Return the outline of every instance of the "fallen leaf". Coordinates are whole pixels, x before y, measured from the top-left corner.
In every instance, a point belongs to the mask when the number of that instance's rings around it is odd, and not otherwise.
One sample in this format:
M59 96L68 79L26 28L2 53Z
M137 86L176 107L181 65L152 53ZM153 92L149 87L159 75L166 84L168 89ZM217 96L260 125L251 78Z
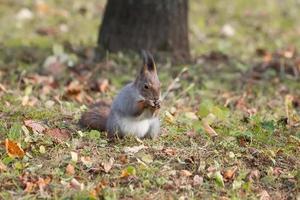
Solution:
M39 148L39 152L42 154L46 153L46 149L42 144Z
M237 172L237 167L236 166L231 169L227 169L223 174L224 179L227 181L228 181L233 179L235 175L236 170Z
M32 11L27 8L22 8L16 15L16 19L21 21L30 20L35 16L33 14Z
M293 58L296 52L296 49L294 47L290 47L286 49L282 52L282 55L286 58Z
M6 171L7 170L7 166L3 163L2 162L1 160L0 162L0 172Z
M128 166L127 168L122 170L121 175L120 177L123 178L125 178L129 176L135 176L136 174L136 169L132 166Z
M7 92L7 88L6 90L5 86L0 83L0 91Z
M102 163L105 173L107 173L112 169L114 162L114 158L110 158L108 162L106 162Z
M42 124L42 123L32 120L24 120L25 127L26 126L30 128L34 131L38 133L43 133L46 129L45 125Z
M192 175L192 173L190 171L186 170L181 170L179 174L180 174L180 176L188 177Z
M123 164L127 164L128 162L128 158L126 154L121 154L119 157L120 162Z
M84 189L84 185L85 184L81 183L74 178L73 178L70 183L70 186L75 189L78 190L83 190Z
M186 118L193 120L198 120L198 116L193 112L187 112L184 114Z
M26 186L24 190L26 193L31 193L36 185L37 184L35 184L31 182L26 182L25 184Z
M86 157L84 156L81 157L81 161L87 168L88 166L88 168L92 166L93 162L91 158L87 156Z
M274 176L278 176L283 173L283 172L282 168L278 167L275 167L273 170L273 174Z
M71 138L71 135L69 131L65 129L53 128L55 129L49 129L46 131L46 135L50 135L49 136L60 141L65 141Z
M82 84L77 81L73 81L71 82L70 82L66 89L67 93L70 95L75 95L79 94L82 90L83 89Z
M71 159L75 164L78 160L78 154L77 153L72 151L71 153L70 151L71 157Z
M218 136L217 132L210 126L208 122L204 120L203 123L203 127L205 131L209 134L209 136L213 138Z
M30 97L26 95L27 96L23 96L22 101L22 106L28 106L32 107L36 105L38 101L38 99L34 97Z
M39 177L37 183L38 186L40 191L41 195L46 197L45 189L49 184L51 182L51 178L49 177L44 178L46 179Z
M66 168L66 173L69 175L74 175L75 173L75 169L73 165L69 164L68 164Z
M256 170L253 170L249 173L248 178L249 181L253 182L254 180L258 180L260 178L260 174L259 170L255 169Z
M230 24L226 24L222 27L221 32L222 35L227 37L231 37L235 35L235 30Z
M167 154L169 156L173 156L177 154L177 153L176 149L171 148L167 148L163 150L165 154Z
M140 157L142 161L146 163L147 164L149 164L153 162L153 157L149 154L142 154Z
M45 15L49 13L50 9L49 5L47 4L45 3L47 2L41 1L36 1L35 8L38 14L43 15Z
M198 176L200 175L195 175L193 179L193 186L196 186L204 184L203 183L203 177Z
M266 190L262 190L259 195L260 199L261 200L270 200L271 198L267 191Z
M86 95L83 91L83 84L82 84L78 81L74 81L70 82L67 86L65 90L65 95L63 96L69 99L75 100L81 103L82 101L83 103L84 98Z
M165 120L169 123L173 124L175 122L175 118L170 112L166 111L165 114Z
M147 148L147 147L143 145L139 145L139 146L128 147L124 147L124 152L130 154L134 154L138 152L143 149Z
M177 109L175 107L171 107L169 112L170 112L171 115L172 113L173 117L176 113Z
M191 131L187 131L186 134L187 136L192 138L196 136L196 132L193 130L189 130Z
M106 92L109 88L109 83L108 79L102 79L98 80L94 83L91 85L91 89L96 91L100 91L102 93Z
M15 158L13 157L23 158L25 154L23 149L15 142L11 140L7 139L6 138L5 143L6 151L10 157Z

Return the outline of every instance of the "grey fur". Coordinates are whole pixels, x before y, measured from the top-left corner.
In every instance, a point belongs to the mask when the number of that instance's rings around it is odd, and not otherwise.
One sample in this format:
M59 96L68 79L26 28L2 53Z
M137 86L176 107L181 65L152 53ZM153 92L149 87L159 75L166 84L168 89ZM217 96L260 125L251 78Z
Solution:
M160 131L160 123L158 117L154 117L150 110L145 109L143 113L137 116L136 115L136 108L135 106L137 102L144 99L144 97L140 95L138 88L135 87L134 83L130 83L123 88L114 100L112 104L111 111L108 118L106 126L108 132L110 136L118 135L118 136L122 137L130 134L140 138L146 138L144 137L154 138L158 136Z

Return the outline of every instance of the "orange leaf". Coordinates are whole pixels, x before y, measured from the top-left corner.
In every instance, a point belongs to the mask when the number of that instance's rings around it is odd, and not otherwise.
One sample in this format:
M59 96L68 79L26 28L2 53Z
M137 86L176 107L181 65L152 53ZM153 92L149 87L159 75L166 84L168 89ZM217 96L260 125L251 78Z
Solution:
M223 176L225 180L230 180L234 178L235 174L236 170L237 172L237 167L235 167L231 169L227 169L224 173Z
M5 143L6 151L10 157L17 157L21 158L24 157L25 154L22 148L15 142L11 140L7 139L6 138Z

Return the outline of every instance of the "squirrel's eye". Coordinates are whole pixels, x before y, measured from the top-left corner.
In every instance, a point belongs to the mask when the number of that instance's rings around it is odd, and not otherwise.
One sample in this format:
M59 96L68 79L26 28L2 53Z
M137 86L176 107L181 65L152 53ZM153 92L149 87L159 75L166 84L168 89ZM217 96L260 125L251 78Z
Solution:
M144 86L144 89L149 89L149 87L146 83Z

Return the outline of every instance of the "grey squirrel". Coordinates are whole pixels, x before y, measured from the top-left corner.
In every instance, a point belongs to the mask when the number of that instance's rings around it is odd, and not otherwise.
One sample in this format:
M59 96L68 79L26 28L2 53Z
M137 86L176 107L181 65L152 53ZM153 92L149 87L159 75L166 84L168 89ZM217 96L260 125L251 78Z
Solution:
M119 93L114 99L111 105L109 103L103 102L96 104L89 110L83 114L79 122L81 126L91 129L94 129L102 131L107 131L109 137L117 136L119 137L123 137L127 135L133 135L139 138L154 138L158 136L160 131L160 122L158 116L158 112L161 105L161 96L160 89L161 85L158 77L155 63L152 55L146 51L142 51L143 58L144 62L135 80L123 87Z

